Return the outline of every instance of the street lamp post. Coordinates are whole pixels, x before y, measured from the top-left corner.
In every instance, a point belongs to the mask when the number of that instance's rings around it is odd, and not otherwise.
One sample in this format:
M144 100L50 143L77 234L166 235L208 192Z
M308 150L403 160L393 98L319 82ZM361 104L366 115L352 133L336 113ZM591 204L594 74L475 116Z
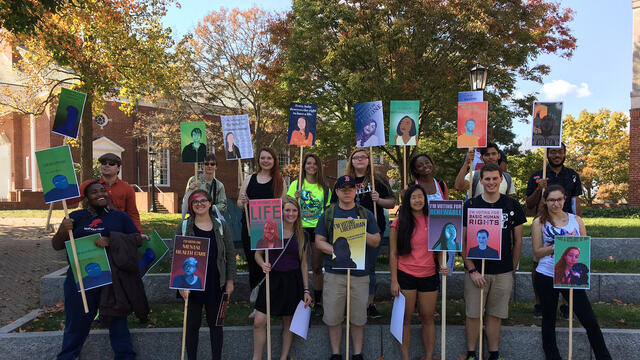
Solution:
M154 151L150 149L148 152L149 160L151 167L151 200L152 202L150 212L157 212L155 197L155 171L154 166L156 161L156 157L157 153Z
M480 90L484 90L486 86L487 77L488 69L477 63L469 72L471 89L474 91Z

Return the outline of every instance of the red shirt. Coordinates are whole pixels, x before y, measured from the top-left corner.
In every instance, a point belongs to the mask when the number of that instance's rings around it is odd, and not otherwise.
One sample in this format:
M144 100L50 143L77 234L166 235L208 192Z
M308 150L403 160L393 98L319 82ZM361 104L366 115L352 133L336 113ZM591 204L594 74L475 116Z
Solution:
M101 176L99 181L106 189L109 195L110 201L110 207L117 209L126 213L130 216L140 232L141 230L140 218L135 199L135 193L132 187L127 183L121 180L117 176L114 183L110 185L105 182L103 177ZM79 187L80 197L72 199L68 199L67 203L71 205L79 202L84 199L84 190L87 185L95 180L91 179L83 182Z
M412 276L421 278L431 276L436 274L436 267L433 252L428 250L428 223L425 216L415 218L415 225L411 240L411 253L398 256L398 260L397 264L398 269ZM398 220L397 218L392 222L391 227L398 229Z

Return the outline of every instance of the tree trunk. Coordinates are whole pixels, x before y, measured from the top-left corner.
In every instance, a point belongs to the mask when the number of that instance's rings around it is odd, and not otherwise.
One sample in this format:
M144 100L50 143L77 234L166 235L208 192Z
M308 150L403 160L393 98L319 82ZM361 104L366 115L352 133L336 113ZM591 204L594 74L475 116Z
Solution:
M88 92L86 101L81 121L81 139L80 143L81 153L81 181L85 181L93 177L93 149L92 145L93 139L92 105L92 96L91 92Z

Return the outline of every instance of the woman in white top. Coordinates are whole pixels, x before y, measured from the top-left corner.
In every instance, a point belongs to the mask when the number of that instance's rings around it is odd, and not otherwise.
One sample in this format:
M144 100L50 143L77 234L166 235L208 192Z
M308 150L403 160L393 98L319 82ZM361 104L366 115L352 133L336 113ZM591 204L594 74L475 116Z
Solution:
M586 236L586 229L581 217L562 211L566 199L564 187L558 185L551 185L544 191L540 211L532 224L531 231L533 251L534 255L540 259L535 276L535 285L540 295L542 307L542 342L546 360L562 359L556 343L555 327L557 312L558 295L559 291L567 301L569 297L569 289L554 289L553 281L554 271L554 250L555 236ZM574 289L574 312L584 327L597 360L610 360L611 357L585 291L580 289Z
M434 176L436 172L436 167L432 158L424 152L415 156L410 160L409 167L410 172L416 184L419 184L426 192L427 200L449 200L448 188L445 182L437 179Z

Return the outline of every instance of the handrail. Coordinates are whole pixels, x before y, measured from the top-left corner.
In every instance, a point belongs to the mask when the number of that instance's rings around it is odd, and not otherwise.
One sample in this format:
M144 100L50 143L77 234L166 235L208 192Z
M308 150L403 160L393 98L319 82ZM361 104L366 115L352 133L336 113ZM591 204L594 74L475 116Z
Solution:
M159 188L158 187L158 186L154 184L153 187L158 191L160 195L162 195L164 200L166 201L166 197L167 195Z
M141 187L136 184L130 184L131 186L136 188L138 191L139 192L144 192Z

